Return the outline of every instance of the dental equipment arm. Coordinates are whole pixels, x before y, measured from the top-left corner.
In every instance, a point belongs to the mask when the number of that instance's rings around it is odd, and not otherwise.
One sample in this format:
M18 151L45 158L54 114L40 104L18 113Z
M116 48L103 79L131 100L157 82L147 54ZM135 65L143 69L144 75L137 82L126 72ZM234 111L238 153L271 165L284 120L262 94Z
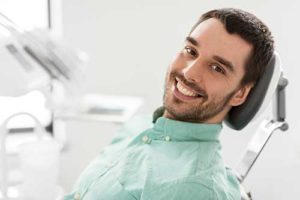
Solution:
M0 78L1 83L0 86L0 96L20 96L34 90L40 90L43 92L51 92L52 83L57 82L61 84L68 93L72 94L76 94L82 83L83 67L86 60L86 55L67 46L63 45L61 41L57 42L50 34L44 31L25 31L21 29L4 15L0 13L0 63L1 67Z

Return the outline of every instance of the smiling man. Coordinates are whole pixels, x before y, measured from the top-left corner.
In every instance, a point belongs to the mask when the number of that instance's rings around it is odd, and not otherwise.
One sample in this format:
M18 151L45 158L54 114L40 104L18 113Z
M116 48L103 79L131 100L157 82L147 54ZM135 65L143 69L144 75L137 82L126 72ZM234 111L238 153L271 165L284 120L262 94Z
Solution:
M224 166L221 154L221 146L218 138L222 127L222 122L232 107L243 104L252 88L263 72L274 51L272 36L267 27L253 15L244 11L236 9L220 9L206 12L195 25L185 40L184 45L170 65L166 77L165 90L163 102L164 106L155 114L154 125L147 125L144 119L127 125L119 135L88 167L81 175L70 195L65 196L65 200L75 199L94 200L102 199L109 200L219 200L227 199L234 200L241 199L238 181L232 172Z
M165 93L164 103L166 110L165 117L182 121L213 123L220 123L225 117L232 106L236 106L242 104L245 100L253 84L254 83L244 84L240 84L245 74L245 67L253 49L253 45L236 34L229 33L225 28L223 23L219 20L215 18L209 18L198 25L186 39L183 50L178 53L174 61L171 63L169 73L167 77L167 87Z

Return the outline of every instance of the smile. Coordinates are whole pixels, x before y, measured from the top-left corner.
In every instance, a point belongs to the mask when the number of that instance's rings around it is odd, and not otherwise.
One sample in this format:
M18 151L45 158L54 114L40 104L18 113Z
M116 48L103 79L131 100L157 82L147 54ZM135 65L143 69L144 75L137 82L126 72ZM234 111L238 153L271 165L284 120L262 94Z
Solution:
M175 83L173 93L178 99L185 100L193 100L202 97L202 95L193 90L182 83L179 78L176 77L175 80L176 80Z

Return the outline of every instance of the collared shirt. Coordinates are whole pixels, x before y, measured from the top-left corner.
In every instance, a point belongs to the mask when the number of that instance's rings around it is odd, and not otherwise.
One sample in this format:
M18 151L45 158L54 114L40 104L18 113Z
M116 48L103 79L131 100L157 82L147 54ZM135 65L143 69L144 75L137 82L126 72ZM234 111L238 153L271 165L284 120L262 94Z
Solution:
M152 127L143 131L144 125L144 121L138 121L126 127L113 141L85 170L79 178L72 192L64 197L64 200L136 200L221 200L226 199L234 200L241 199L239 191L239 185L237 180L231 171L225 168L220 151L221 147L218 137L222 128L222 124L203 124L182 122L160 117ZM127 135L134 135L128 139Z

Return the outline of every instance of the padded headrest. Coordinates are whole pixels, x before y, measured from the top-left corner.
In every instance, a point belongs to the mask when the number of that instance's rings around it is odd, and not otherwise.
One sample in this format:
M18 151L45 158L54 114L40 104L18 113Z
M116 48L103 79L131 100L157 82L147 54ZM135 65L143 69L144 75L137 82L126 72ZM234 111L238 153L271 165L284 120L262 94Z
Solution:
M231 128L236 130L240 130L244 128L251 120L255 118L267 107L271 100L276 90L281 74L280 60L279 55L275 52L268 64L265 71L255 85L251 90L246 101L242 105L238 106L232 108L228 114L226 120L225 118L225 123Z

